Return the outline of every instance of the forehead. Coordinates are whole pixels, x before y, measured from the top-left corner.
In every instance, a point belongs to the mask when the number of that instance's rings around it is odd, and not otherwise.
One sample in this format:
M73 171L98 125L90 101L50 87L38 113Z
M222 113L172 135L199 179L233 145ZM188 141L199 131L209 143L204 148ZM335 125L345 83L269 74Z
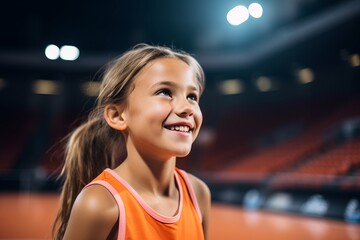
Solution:
M136 78L134 82L134 86L142 86L146 87L164 81L168 81L183 85L191 85L199 88L194 69L182 60L175 58L160 58L152 61L147 64L140 72Z

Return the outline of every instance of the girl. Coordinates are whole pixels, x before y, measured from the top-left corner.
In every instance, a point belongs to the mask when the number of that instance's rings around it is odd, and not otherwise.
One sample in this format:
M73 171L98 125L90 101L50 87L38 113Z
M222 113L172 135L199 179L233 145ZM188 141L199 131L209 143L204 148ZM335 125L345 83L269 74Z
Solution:
M204 87L204 73L197 61L188 54L167 48L142 44L135 47L113 62L105 73L96 105L88 121L76 129L70 136L66 151L66 160L62 173L66 178L61 195L62 203L54 226L56 239L175 239L202 239L206 238L210 205L210 192L206 184L194 176L176 168L176 158L188 155L202 123L202 115L199 105L199 99Z

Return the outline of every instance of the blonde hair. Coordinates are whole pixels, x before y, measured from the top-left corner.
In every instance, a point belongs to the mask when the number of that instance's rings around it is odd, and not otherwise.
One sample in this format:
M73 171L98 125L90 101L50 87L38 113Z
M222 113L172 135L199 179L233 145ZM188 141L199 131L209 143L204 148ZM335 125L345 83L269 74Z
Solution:
M70 215L72 207L77 196L83 188L106 168L114 168L120 164L126 157L125 140L121 132L111 128L104 119L103 115L105 107L110 104L116 104L125 103L135 79L140 71L150 62L159 58L176 58L181 60L190 66L194 72L200 88L200 93L202 93L204 88L205 82L204 72L198 62L191 56L184 52L160 46L153 46L145 44L139 44L125 53L121 56L110 63L104 73L96 105L90 114L88 120L76 129L69 135L65 152L65 162L61 174L64 178L64 182L61 194L61 205L54 224L53 231L55 239L62 239L64 235Z

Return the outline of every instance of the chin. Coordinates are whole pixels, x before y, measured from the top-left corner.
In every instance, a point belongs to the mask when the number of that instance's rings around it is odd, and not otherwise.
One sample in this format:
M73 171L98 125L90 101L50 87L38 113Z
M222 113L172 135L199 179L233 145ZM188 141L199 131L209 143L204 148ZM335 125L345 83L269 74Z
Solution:
M181 151L177 152L176 157L186 157L188 154L189 156L189 154L191 150L191 148L189 149L184 149Z

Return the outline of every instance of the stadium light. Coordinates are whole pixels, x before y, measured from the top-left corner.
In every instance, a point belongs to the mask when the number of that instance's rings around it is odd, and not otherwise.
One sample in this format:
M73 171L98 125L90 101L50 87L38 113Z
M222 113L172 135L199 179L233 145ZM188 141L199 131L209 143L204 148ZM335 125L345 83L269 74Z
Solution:
M80 52L78 48L74 46L66 45L65 45L60 48L60 58L64 60L71 61L72 61L76 60L79 56Z
M262 6L258 3L253 3L249 5L248 10L250 15L255 18L260 18L263 14L263 10Z
M54 60L58 59L60 55L60 51L59 47L53 44L51 44L47 46L45 50L45 55L48 59L53 60Z
M69 61L73 61L77 59L79 56L80 52L78 48L74 46L66 45L65 45L60 48L57 46L53 44L51 44L47 46L45 50L45 55L48 59L53 60L55 60L59 58L59 57L63 60Z
M249 13L247 8L245 6L239 5L231 9L227 14L227 19L230 24L236 26L241 24L246 21L249 17Z

